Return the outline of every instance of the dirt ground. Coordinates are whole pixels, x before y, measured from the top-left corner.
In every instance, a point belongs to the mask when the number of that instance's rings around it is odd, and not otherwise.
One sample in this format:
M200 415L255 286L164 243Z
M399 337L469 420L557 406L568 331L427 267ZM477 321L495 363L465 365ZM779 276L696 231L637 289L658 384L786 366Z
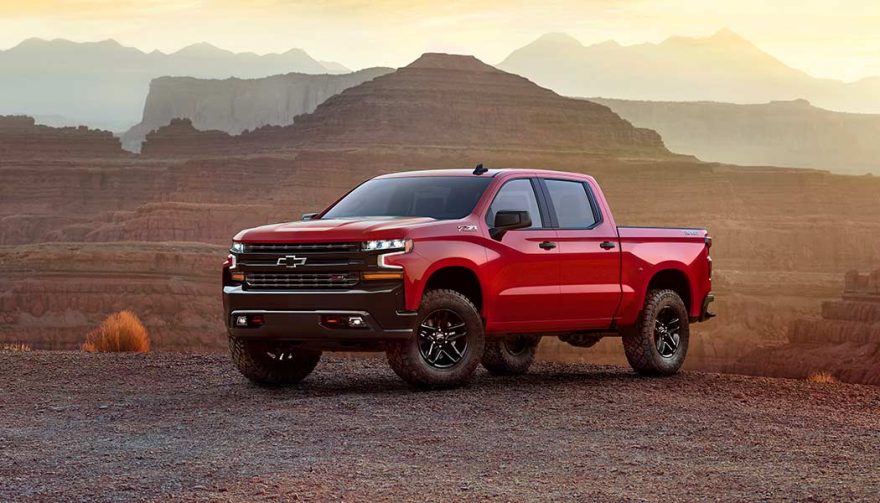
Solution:
M538 364L528 376L496 379L481 371L466 389L438 392L411 392L379 358L355 359L328 356L312 376L295 389L263 390L250 385L233 370L226 356L161 353L142 355L91 355L72 352L0 353L0 501L118 501L141 500L268 501L391 501L410 500L591 501L798 500L803 501L876 500L880 487L880 388L687 372L669 379L638 378L626 369L575 364Z

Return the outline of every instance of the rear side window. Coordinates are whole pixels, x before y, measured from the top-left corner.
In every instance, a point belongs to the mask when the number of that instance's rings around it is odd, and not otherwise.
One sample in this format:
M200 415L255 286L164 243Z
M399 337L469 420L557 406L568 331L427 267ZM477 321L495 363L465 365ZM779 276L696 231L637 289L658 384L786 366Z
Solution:
M558 220L559 228L589 228L596 224L597 218L594 212L587 189L584 182L546 179L545 183Z
M489 209L486 219L487 223L490 227L494 226L495 214L499 211L528 211L532 224L530 228L542 228L543 222L540 213L536 196L530 179L517 179L505 183L496 195Z

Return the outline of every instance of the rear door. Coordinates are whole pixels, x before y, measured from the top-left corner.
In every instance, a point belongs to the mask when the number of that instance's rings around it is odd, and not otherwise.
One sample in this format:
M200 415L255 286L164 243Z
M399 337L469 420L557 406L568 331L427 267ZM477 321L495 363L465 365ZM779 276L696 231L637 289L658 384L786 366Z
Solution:
M488 239L489 261L492 265L489 285L489 298L494 299L492 312L489 320L491 328L502 330L533 330L545 328L548 321L559 319L556 304L559 291L558 283L559 279L558 248L556 242L556 231L551 228L546 208L540 204L538 194L541 189L536 178L517 178L505 181L492 200L485 217L487 228L493 228L495 214L501 210L528 211L532 222L531 228L508 231L500 241Z
M572 329L600 329L609 327L621 298L619 241L616 228L611 219L604 217L588 182L576 179L542 178L539 183L548 202L552 224L556 227L559 253L557 258L560 266L560 294L558 306L560 318Z

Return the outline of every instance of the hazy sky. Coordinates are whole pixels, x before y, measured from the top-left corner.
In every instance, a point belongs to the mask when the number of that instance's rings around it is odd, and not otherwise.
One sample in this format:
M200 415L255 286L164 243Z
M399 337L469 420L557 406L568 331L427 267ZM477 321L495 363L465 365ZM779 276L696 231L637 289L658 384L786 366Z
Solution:
M727 26L786 63L817 76L850 80L880 74L880 0L821 1L817 0L582 0L509 1L487 0L457 1L385 0L0 0L0 48L8 48L29 37L94 41L109 38L146 50L172 51L202 40L233 51L281 52L293 47L303 48L317 59L338 61L353 69L379 65L400 67L427 50L473 54L489 63L498 63L513 50L548 32L567 32L587 44L612 39L623 43L658 42L671 35L703 36Z

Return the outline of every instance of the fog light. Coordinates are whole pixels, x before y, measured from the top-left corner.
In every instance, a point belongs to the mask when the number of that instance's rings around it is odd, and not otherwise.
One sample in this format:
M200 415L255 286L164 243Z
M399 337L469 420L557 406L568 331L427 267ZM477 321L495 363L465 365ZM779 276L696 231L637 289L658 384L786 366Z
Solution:
M241 328L252 328L259 327L263 325L265 321L264 315L260 314L255 314L251 315L239 315L235 316L234 321L234 326Z
M336 329L363 329L368 328L366 321L361 315L324 315L321 319L321 324L327 328Z

